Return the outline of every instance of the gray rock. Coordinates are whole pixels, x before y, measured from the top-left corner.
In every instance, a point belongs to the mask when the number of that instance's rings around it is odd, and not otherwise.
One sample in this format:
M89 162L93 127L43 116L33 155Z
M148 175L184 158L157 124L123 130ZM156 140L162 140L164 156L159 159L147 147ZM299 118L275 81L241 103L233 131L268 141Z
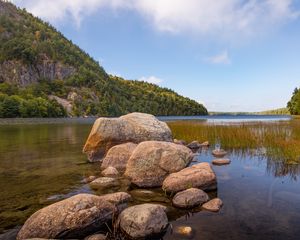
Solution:
M161 186L164 179L171 173L179 171L187 166L191 162L193 155L191 150L184 146L168 142L152 141L147 141L139 144L134 151L129 160L126 168L125 175L129 178L131 182L140 187L157 187Z
M117 118L98 118L95 122L87 140L83 149L83 152L87 154L90 161L97 161L101 160L107 151L112 147L119 144L128 142L139 143L145 141L153 140L160 141L165 141L172 142L172 137L171 130L165 122L160 121L152 115L148 114L140 113L131 113Z
M207 194L203 191L201 189L191 188L184 191L179 192L173 197L172 202L175 207L184 208L190 208L195 207L199 205L201 205L209 200L209 198Z
M38 83L39 79L46 79L53 80L57 79L62 80L72 75L76 72L75 68L67 65L60 62L54 61L50 59L45 55L39 57L39 63L35 65L29 65L25 64L20 61L13 60L9 60L5 61L0 64L0 79L4 82L25 86L30 85L28 84Z
M113 215L116 210L115 206L107 201L104 201L101 197L89 194L79 194L72 197L53 204L41 209L33 214L24 224L17 237L17 240L35 238L57 239L70 238L82 238L92 233L97 231L107 222L111 220Z
M138 238L142 238L151 236L159 234L166 230L168 223L168 219L166 213L165 214L166 207L160 205L152 204L141 204L143 205L138 205L130 207L126 209L119 215L118 222L121 229L131 237L135 239Z

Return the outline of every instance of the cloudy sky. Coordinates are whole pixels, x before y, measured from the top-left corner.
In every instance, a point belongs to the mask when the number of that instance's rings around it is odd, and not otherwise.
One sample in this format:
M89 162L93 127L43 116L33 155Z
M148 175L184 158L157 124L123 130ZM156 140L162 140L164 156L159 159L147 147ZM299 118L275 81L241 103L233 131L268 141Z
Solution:
M67 37L86 51L103 65L107 72L129 79L139 79L155 83L173 89L181 94L205 104L209 111L257 111L283 107L289 99L294 88L300 84L300 0L83 0L11 0L17 5L51 23Z

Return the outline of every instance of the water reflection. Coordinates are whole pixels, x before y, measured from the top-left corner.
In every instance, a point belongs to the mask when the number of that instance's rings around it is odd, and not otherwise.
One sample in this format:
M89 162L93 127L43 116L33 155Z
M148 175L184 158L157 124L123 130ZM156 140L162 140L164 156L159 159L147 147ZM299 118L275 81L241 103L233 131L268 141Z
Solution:
M172 207L168 198L160 189L152 189L153 194L150 199L150 192L138 193L123 179L119 179L120 185L114 189L107 189L93 192L88 185L82 184L81 180L86 176L93 175L99 175L99 164L85 164L86 158L81 152L82 146L89 132L91 124L84 121L84 123L21 125L0 126L0 232L7 229L11 229L23 223L28 216L41 207L81 192L92 192L96 194L102 194L114 191L127 191L133 194L134 204L152 201L168 206L168 215L174 229L179 226L190 226L193 230L193 234L187 238L169 230L163 239L293 239L297 239L300 233L299 227L300 221L300 185L298 178L300 171L300 166L286 164L278 159L267 158L266 149L228 150L231 164L226 166L213 166L218 178L218 190L209 193L211 198L218 197L222 199L224 206L219 213L210 213L197 208L189 211L179 210ZM213 158L210 148L202 148L198 153L197 162L211 162Z

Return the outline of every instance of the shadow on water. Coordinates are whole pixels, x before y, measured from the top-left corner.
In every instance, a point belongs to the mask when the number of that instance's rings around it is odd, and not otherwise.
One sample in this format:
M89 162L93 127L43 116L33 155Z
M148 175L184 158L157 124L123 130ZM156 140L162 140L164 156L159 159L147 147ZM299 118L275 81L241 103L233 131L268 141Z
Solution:
M0 235L0 239L13 239L20 225L35 211L49 204L82 192L101 194L117 191L128 191L134 199L131 204L154 202L168 206L168 215L171 226L162 239L286 239L298 239L300 232L300 184L298 180L300 169L299 164L287 164L279 159L274 159L267 157L265 149L229 150L228 156L231 160L231 164L226 166L212 166L218 178L218 190L209 193L211 198L218 197L222 199L224 205L219 213L213 213L197 208L188 211L176 209L171 205L170 198L160 189L136 189L129 185L127 180L121 178L118 180L120 184L114 188L110 188L93 191L88 184L83 184L82 179L87 176L92 175L100 176L99 164L86 164L86 158L81 152L83 144L90 130L91 122L80 123L75 122L68 124L61 123L57 124L20 125L0 125L0 233L9 230L4 237ZM211 154L211 149L204 149L197 154L197 162L211 162L213 158ZM192 232L189 236L178 233L177 228L186 226L191 227Z

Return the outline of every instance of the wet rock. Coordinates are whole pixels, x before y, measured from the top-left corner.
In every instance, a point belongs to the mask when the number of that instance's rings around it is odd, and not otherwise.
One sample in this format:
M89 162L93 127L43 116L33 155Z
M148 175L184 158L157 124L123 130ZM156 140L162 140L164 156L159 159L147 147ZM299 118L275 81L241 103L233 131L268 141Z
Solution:
M36 212L27 220L18 234L17 240L35 238L57 239L72 238L82 238L90 234L99 230L104 224L112 219L113 214L116 210L115 206L107 201L103 201L101 197L89 194L79 194L72 197L50 205Z
M128 203L132 200L131 195L125 192L115 192L117 193L106 194L99 197L104 201L110 202L111 203L116 206L117 209L119 213L121 212L128 207Z
M193 141L187 145L187 147L194 150L195 149L197 149L201 147L201 144L197 141Z
M207 194L203 191L200 189L195 188L191 188L184 191L179 192L173 197L172 202L175 207L184 208L191 208L196 206L201 205L209 200L209 198Z
M106 235L102 234L93 234L95 235L91 235L83 239L86 240L106 240L107 239Z
M98 118L95 122L87 140L83 149L83 152L87 154L90 161L100 161L103 157L106 152L112 147L119 144L129 142L138 143L151 140L173 142L172 137L171 130L165 122L160 121L155 117L153 115L141 113L132 113L125 115L118 118Z
M130 201L131 199L131 195L125 192L117 192L115 193L107 194L100 196L101 199L105 201L107 201L115 205L121 204L122 203L126 203Z
M183 236L184 237L192 237L193 235L193 229L189 226L179 226L175 228L174 231L175 233Z
M212 155L219 158L222 158L227 155L227 152L226 151L222 149L218 150L216 150L216 149L212 151Z
M209 163L204 162L197 164L190 167L188 167L178 172L170 174L164 181L162 187L164 191L171 192L177 192L185 190L189 188L199 188L203 190L212 190L216 189L217 180L216 176Z
M212 164L215 165L227 165L231 163L231 160L227 159L214 159L213 161L212 159Z
M84 178L82 181L82 183L89 183L95 180L96 179L98 178L95 176L91 176Z
M185 145L187 144L186 141L182 140L179 140L175 139L172 141L176 144Z
M166 207L160 205L152 204L141 204L143 205L138 205L130 207L126 209L119 215L118 222L121 229L123 231L131 237L135 239L137 238L141 238L158 235L165 231L168 225L168 219L166 213L165 214Z
M109 149L101 165L101 169L106 169L106 168L111 166L117 169L118 170L124 171L126 168L127 163L129 159L137 145L138 144L130 143L125 143L123 144L117 145Z
M218 212L221 208L223 204L221 199L217 198L215 198L202 205L202 208L206 210L214 212Z
M144 189L135 189L129 192L136 201L147 202L155 202L168 203L170 202L169 198L166 197L164 193L158 192L153 191Z
M111 187L118 186L119 184L119 183L115 178L105 177L101 177L96 179L90 183L91 188L96 189L106 188Z
M168 175L168 174L176 172L186 167L191 161L193 156L192 151L188 148L184 146L168 142L152 141L147 141L139 144L134 151L128 162L126 167L125 176L129 178L131 182L140 187L157 187L161 186L163 181Z
M107 168L101 172L102 175L106 177L115 177L119 175L119 173L117 169L113 167L111 167L111 166Z

